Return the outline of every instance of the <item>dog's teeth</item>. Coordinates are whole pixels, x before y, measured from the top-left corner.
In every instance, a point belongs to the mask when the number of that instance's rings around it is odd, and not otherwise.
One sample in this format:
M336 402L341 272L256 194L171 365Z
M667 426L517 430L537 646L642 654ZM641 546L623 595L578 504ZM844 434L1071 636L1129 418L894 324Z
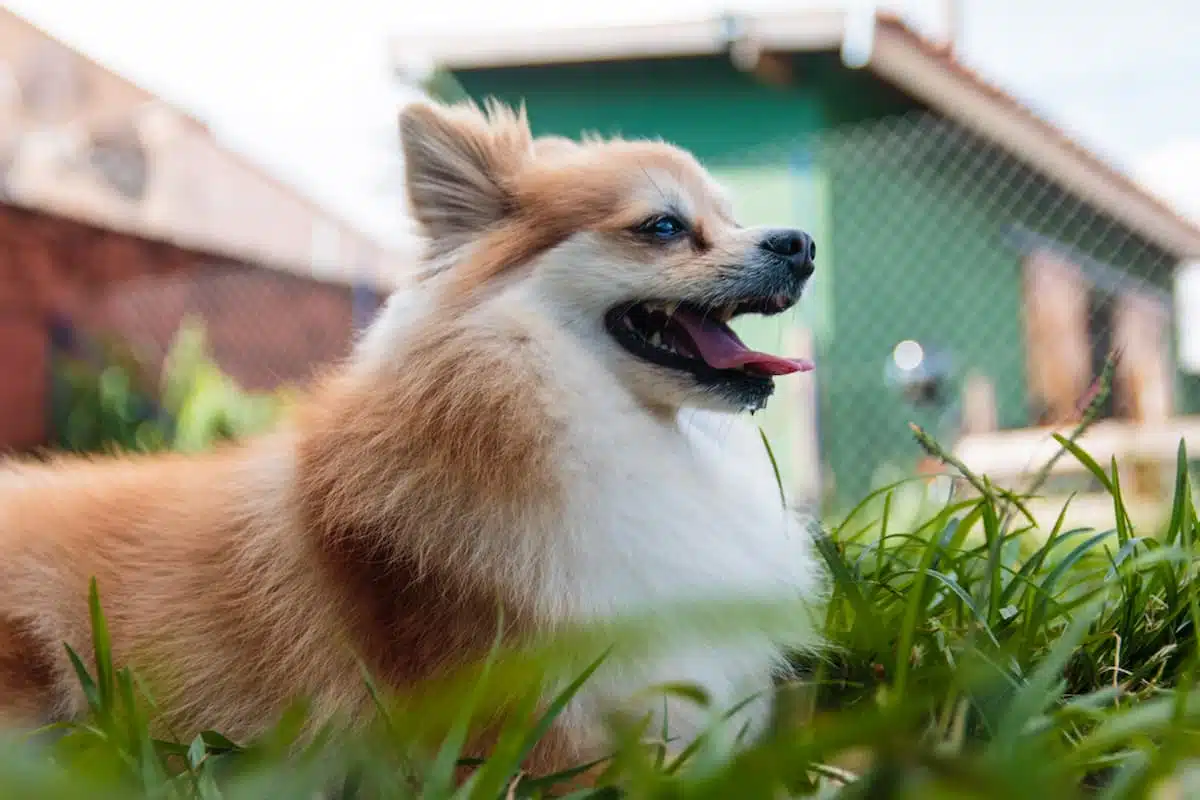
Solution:
M668 317L673 316L680 304L679 302L670 302L665 305L664 310Z
M661 346L662 344L661 334L658 332L654 332L651 336L649 340L651 344L657 346Z

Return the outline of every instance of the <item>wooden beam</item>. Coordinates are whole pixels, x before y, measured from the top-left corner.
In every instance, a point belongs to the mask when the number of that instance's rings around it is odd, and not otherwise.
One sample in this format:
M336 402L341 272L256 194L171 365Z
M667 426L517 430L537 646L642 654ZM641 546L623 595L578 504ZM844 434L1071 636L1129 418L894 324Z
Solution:
M1181 439L1192 453L1200 453L1200 417L1175 417L1162 424L1134 424L1117 421L1099 422L1083 434L1078 441L1080 447L1103 465L1115 456L1118 461L1145 461L1169 464L1174 462ZM1002 476L1017 476L1037 472L1061 447L1052 437L1052 433L1069 434L1069 428L1042 427L1002 431L963 437L955 448L955 455L974 471L987 475ZM1069 454L1058 460L1055 473L1081 472L1085 468Z

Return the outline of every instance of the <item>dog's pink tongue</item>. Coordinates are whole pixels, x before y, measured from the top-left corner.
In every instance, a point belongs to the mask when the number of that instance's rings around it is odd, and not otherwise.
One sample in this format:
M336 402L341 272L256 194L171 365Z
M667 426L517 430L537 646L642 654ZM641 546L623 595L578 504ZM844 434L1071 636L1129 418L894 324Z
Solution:
M722 323L681 308L674 314L674 319L686 330L699 354L708 365L718 369L731 369L751 367L757 371L773 375L781 375L812 370L814 366L809 360L784 358L749 349L729 327Z

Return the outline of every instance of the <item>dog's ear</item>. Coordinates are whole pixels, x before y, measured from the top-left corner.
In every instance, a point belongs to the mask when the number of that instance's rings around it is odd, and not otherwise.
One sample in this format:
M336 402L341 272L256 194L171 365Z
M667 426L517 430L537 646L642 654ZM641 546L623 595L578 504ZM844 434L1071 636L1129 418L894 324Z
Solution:
M428 103L416 103L405 108L400 115L400 130L410 208L437 251L446 252L470 241L501 221L512 209L511 181L533 154L533 141L524 110L513 110L497 103L489 103L483 112L473 105L441 106Z

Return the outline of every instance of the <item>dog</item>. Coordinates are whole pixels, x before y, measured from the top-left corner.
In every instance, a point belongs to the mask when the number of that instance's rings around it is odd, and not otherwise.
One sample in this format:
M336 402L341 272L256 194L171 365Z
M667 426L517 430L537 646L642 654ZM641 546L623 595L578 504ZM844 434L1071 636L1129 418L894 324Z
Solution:
M783 506L767 452L743 413L766 405L776 376L810 370L811 363L753 351L727 325L741 314L779 314L795 305L814 270L815 245L801 230L741 227L719 185L687 151L659 141L533 137L523 108L420 102L399 112L408 199L428 245L419 272L387 302L345 361L319 380L274 431L202 454L151 454L9 463L0 479L0 716L18 725L77 717L87 705L63 646L90 653L88 583L95 578L109 624L114 661L145 675L173 732L214 729L238 740L263 731L294 698L306 698L314 718L361 718L373 708L359 665L389 687L410 687L485 655L496 636L502 607L507 642L716 596L819 604L824 581L814 550L812 518ZM721 710L753 697L731 718L753 736L771 720L770 690L791 648L815 645L805 632L788 641L762 630L729 643L699 639L601 665L531 757L530 769L559 769L603 750L612 714L667 714L673 741L687 742L711 722L712 713L678 698L635 699L645 687L668 682L697 684Z

